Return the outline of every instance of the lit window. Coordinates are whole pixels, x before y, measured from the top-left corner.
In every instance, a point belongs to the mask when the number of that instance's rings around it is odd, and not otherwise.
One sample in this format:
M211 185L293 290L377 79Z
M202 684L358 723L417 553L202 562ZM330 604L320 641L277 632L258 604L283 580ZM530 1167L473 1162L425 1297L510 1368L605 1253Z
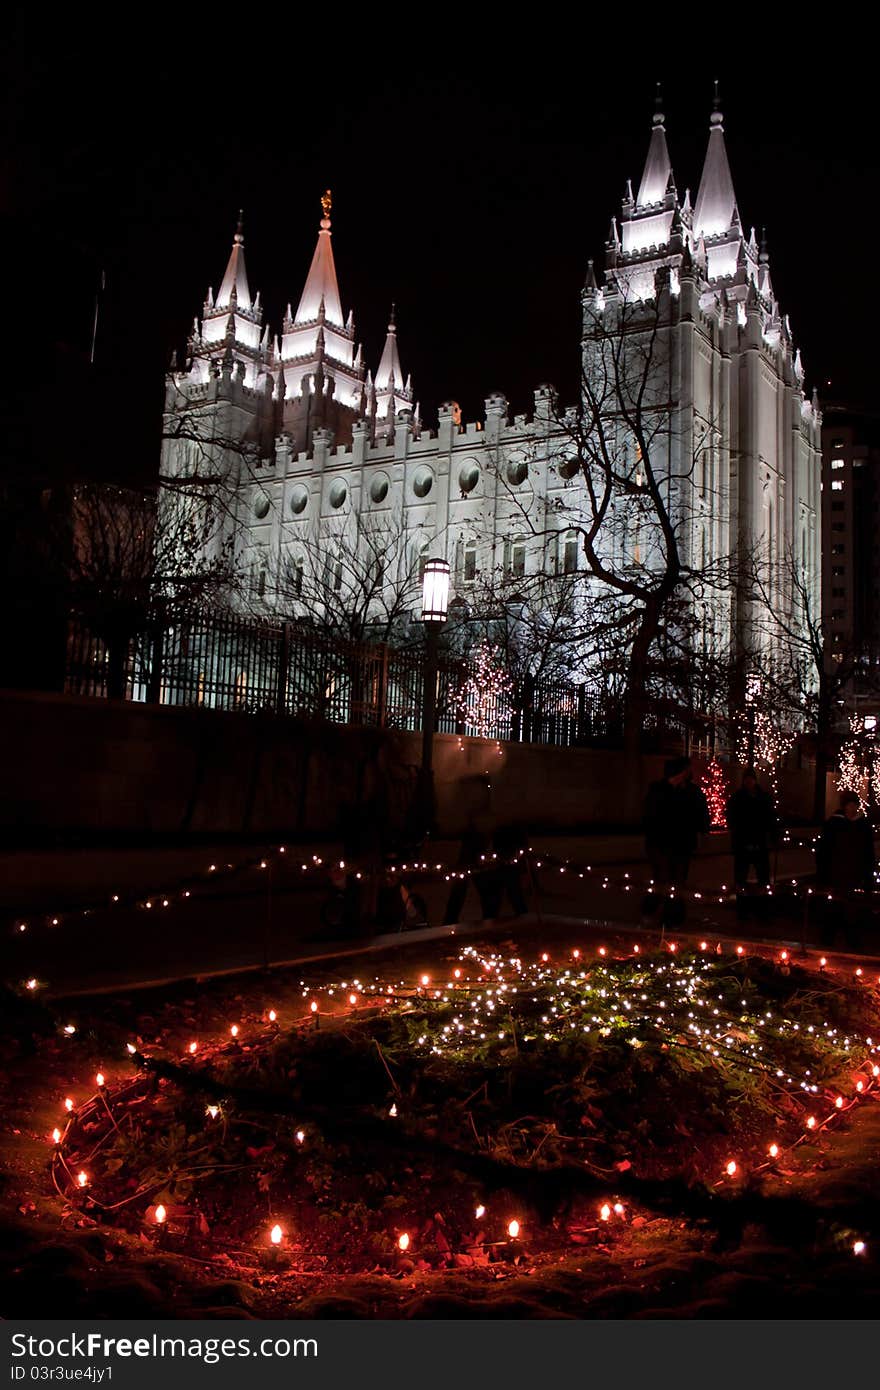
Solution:
M563 555L563 572L567 574L574 573L578 570L578 539L576 533L570 532L565 536Z
M526 565L526 543L524 537L516 537L511 544L509 568L512 576L517 577L524 577Z
M476 576L476 556L477 548L475 540L470 540L465 544L463 554L462 577L465 582L471 582L475 580Z
M831 464L832 470L838 470L843 469L845 465L845 461L841 457L836 459L832 459Z
M842 491L844 485L842 479L836 479L831 481L831 487L832 491Z
M334 556L330 552L325 556L324 579L324 589L338 592L342 589L343 567L341 555Z

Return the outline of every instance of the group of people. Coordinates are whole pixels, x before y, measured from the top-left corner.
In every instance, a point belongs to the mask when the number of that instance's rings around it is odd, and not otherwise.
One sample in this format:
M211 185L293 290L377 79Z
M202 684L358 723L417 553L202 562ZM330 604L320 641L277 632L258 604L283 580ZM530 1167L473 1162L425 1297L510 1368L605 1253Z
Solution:
M711 830L710 810L704 793L697 784L689 757L667 759L663 777L650 785L644 807L645 844L651 875L650 891L643 898L642 913L646 925L677 926L685 919L684 889L700 838ZM816 855L816 877L822 892L816 895L821 943L831 948L841 935L849 946L862 948L870 904L866 894L874 888L875 856L873 826L862 812L859 795L849 790L842 795L840 807L824 824ZM482 919L496 918L506 906L515 916L527 912L526 892L531 869L527 853L528 838L521 825L496 823L474 818L462 837L457 875L454 871L443 922L453 924L459 922L471 884L477 892ZM778 846L781 827L772 796L760 784L754 769L746 768L739 787L726 799L725 816L733 861L733 880L738 910L743 917L766 901L763 889L774 881L770 860ZM353 814L346 819L345 860L350 863L344 890L346 919L388 920L412 916L413 908L399 879L389 886L378 869L387 851L381 832L388 819L377 805L374 814ZM371 873L353 872L353 861L369 866ZM422 917L426 914L419 900L413 899Z
M520 852L528 849L527 837L523 829L515 825L499 826L492 829L471 824L462 836L458 864L458 877L454 876L443 919L445 925L459 923L471 882L475 886L479 899L482 919L498 917L506 898L514 915L525 914L527 907L523 877L527 867Z
M650 786L644 809L646 848L652 876L652 888L643 901L643 915L648 922L659 919L663 926L672 926L684 920L684 902L676 893L687 881L690 863L701 836L712 828L707 798L694 781L691 759L680 757L666 761L663 778ZM857 792L845 791L839 809L825 822L816 854L817 883L828 893L823 901L820 928L822 944L832 946L841 933L848 944L861 948L866 910L865 894L874 887L875 855L873 826L863 813ZM733 858L733 880L738 902L746 906L752 872L758 889L772 883L770 859L779 842L780 824L771 795L760 785L754 769L745 769L740 786L726 801L725 814Z

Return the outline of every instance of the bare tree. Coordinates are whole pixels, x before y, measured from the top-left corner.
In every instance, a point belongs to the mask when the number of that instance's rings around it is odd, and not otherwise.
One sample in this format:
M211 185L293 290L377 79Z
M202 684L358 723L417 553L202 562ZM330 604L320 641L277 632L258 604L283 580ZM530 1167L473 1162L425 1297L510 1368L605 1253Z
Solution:
M385 518L361 512L348 517L344 527L303 534L287 544L276 571L267 577L264 593L251 593L251 605L257 612L271 611L341 639L391 641L400 646L420 639L422 624L412 625L410 619L420 611L423 566L430 546L407 531L399 512Z
M101 484L82 484L73 489L69 518L71 532L68 588L72 615L104 651L108 695L123 699L132 653L139 647L142 664L157 672L156 648L165 627L197 609L228 602L236 586L231 539L215 542L216 518L207 495L196 508L189 499Z
M166 400L162 434L162 459L158 481L159 493L178 497L198 508L210 506L215 518L238 528L241 489L244 483L259 481L261 470L273 457L275 432L269 376L266 395L248 403L253 408L246 417L236 406L242 388L243 368L235 375L231 356L221 364L212 364L212 394L204 400L194 400L181 387L173 370L166 377Z
M618 650L625 656L624 739L629 754L636 757L656 678L671 670L671 657L687 678L701 649L714 660L728 645L729 634L716 631L711 601L728 580L729 561L706 544L706 523L721 497L708 465L717 452L718 432L713 421L695 417L692 427L687 409L677 412L670 390L672 316L668 272L661 276L653 300L629 300L620 294L585 297L585 336L580 411L563 419L572 452L565 468L583 483L579 530L588 571L596 582L595 602L617 633Z
M478 573L460 620L458 646L464 649L487 640L497 647L507 670L516 681L585 681L591 661L593 633L583 605L576 601L583 590L584 572L556 572L550 564L533 573L518 572L516 567L496 566Z
M671 389L674 318L667 274L660 274L654 299L630 299L613 287L585 293L585 322L580 406L563 411L552 397L545 418L533 422L534 457L547 459L567 486L549 514L537 518L513 487L507 492L521 508L524 526L546 543L562 534L577 537L581 569L576 642L578 663L622 709L623 738L631 769L635 767L647 718L662 706L684 717L698 704L702 711L719 716L729 701L731 633L729 545L714 522L723 501L720 432L715 422L676 406ZM496 471L503 486L508 471L499 457Z
M880 673L862 646L839 637L824 619L820 600L795 552L789 547L780 562L774 565L754 554L740 561L740 583L753 606L755 640L749 658L753 669L760 672L762 699L792 728L812 735L816 752L812 815L818 823L825 819L826 775L833 768L842 740L849 728L845 709L853 693L880 695Z

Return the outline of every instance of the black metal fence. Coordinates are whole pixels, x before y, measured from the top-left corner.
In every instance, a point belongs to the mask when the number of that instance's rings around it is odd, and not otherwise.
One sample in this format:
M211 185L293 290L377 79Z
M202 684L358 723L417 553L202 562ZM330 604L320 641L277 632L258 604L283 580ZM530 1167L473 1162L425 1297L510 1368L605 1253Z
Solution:
M157 621L135 639L96 635L77 617L70 619L65 690L71 694L247 713L265 712L342 723L416 731L422 727L424 654L420 647L394 647L384 643L356 642L294 624L202 612L180 621ZM623 733L620 707L600 699L583 684L500 677L489 682L464 659L441 655L438 672L437 731L497 739L568 746L614 741ZM680 745L687 740L686 731L666 724L655 735L664 746Z

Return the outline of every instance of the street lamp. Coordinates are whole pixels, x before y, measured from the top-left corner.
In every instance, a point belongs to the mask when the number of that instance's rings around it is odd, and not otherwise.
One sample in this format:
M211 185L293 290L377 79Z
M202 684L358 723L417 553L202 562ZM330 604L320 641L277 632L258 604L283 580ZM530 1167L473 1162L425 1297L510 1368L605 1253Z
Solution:
M434 810L433 779L433 740L435 731L439 637L448 615L450 578L450 567L447 561L440 559L427 560L423 576L422 605L422 619L425 629L426 644L424 670L422 725L422 758L419 794L419 810L422 828L427 831L433 826Z

